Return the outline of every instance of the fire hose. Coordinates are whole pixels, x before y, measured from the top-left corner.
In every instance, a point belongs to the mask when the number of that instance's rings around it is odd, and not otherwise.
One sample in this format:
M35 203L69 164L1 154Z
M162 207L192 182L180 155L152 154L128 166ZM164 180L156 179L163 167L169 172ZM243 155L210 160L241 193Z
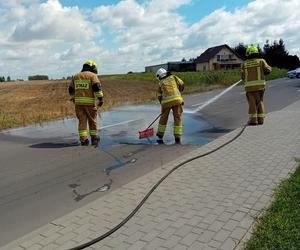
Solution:
M144 197L130 214L117 225L107 232L94 239L83 244L77 246L70 249L68 250L80 250L95 244L101 241L109 236L115 232L127 223L139 210L147 200L150 196L164 180L176 170L188 163L211 154L219 150L238 139L243 133L247 127L246 123L241 129L238 134L231 139L214 149L202 154L196 156L186 160L178 164L174 167L157 182Z

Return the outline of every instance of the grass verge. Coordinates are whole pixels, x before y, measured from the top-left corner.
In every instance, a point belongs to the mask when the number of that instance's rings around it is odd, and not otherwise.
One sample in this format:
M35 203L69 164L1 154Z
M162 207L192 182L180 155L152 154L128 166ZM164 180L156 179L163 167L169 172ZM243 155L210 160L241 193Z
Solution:
M294 174L288 179L282 182L278 188L275 195L275 199L270 207L265 214L259 221L258 225L255 232L251 238L247 243L245 249L250 250L296 250L300 249L300 164Z

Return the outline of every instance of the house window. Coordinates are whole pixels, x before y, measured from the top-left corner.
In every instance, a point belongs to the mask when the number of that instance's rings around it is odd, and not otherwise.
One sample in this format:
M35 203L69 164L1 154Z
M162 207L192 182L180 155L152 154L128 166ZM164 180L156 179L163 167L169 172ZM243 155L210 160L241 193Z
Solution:
M221 56L219 55L217 55L217 61L220 61Z
M203 71L206 71L206 66L204 65L203 67Z

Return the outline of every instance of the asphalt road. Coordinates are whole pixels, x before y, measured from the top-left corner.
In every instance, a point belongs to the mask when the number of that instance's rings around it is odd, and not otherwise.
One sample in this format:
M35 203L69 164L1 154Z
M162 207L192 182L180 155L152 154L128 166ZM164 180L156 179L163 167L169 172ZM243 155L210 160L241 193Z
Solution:
M19 129L0 133L0 247L5 244L77 208L82 206L148 172L165 164L190 151L203 144L236 128L246 123L247 119L247 104L245 94L241 86L237 86L217 101L190 118L186 118L184 143L188 145L179 146L173 145L157 145L144 141L140 142L133 139L129 131L135 134L138 128L145 127L146 123L139 120L140 113L132 112L135 119L131 120L126 123L121 123L111 118L113 112L104 115L102 119L110 122L103 127L104 138L111 138L103 141L105 145L98 148L78 146L73 139L76 134L72 133L62 139L61 134L67 133L64 129L69 128L65 123L55 124L51 126L33 127L29 129ZM269 82L265 97L267 112L279 110L300 99L300 79L282 79ZM191 95L185 97L185 110L194 109L220 92L220 90ZM148 114L142 113L151 120L154 114L153 110ZM112 124L118 124L112 130ZM197 141L192 138L202 138ZM122 115L127 117L127 112ZM195 126L200 126L194 131ZM171 136L168 143L172 142Z

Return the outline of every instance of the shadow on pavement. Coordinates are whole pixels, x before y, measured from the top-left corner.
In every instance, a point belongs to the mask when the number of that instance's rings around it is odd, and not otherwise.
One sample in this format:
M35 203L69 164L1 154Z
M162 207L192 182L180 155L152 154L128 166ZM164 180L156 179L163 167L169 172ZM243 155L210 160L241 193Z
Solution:
M235 129L227 129L218 127L214 127L209 129L203 130L202 129L201 133L228 133L234 130Z
M51 148L63 148L72 147L76 147L80 145L77 141L76 143L41 143L35 144L30 146L30 148L36 148L40 149Z

